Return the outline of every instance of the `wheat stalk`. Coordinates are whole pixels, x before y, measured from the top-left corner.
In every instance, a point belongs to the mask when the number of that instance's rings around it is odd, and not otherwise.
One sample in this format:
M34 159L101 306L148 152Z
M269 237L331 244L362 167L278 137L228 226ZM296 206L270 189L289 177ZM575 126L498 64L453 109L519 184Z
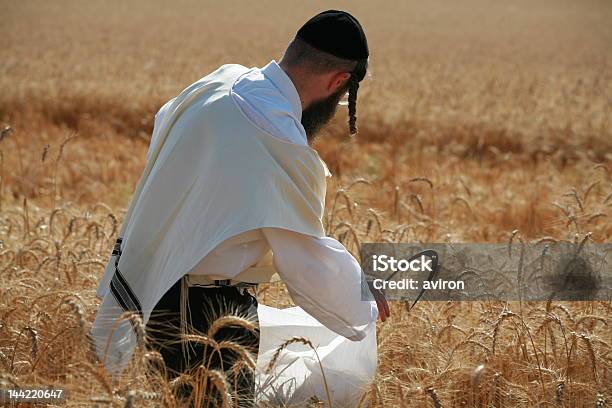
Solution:
M330 392L321 361L315 347L311 342L311 341L303 337L292 337L279 345L269 362L265 371L266 374L269 374L276 363L282 351L290 345L293 344L298 343L306 345L312 349L318 361L322 376L325 390L328 402L328 407L332 408L332 401Z
M239 316L233 315L226 316L222 316L214 320L210 326L207 332L207 336L210 338L214 338L215 334L222 328L227 327L240 327L251 332L256 335L258 335L258 329L255 323L245 318Z

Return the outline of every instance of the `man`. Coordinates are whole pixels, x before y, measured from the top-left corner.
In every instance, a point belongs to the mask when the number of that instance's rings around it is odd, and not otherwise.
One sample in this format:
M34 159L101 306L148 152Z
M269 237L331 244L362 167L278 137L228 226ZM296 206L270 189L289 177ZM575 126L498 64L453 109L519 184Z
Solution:
M310 143L334 114L340 100L348 92L350 133L356 133L356 92L367 68L368 46L362 27L354 17L343 11L330 10L314 16L297 33L280 62L272 61L263 68L248 69L236 64L225 65L195 83L167 103L157 113L147 161L98 292L103 301L92 330L96 352L113 373L124 369L139 338L138 324L145 324L149 343L161 352L171 378L202 366L229 372L239 356L229 349L220 357L198 341L185 341L184 335L195 332L238 344L256 356L258 343L257 300L246 289L280 276L294 302L334 332L353 340L363 339L366 328L379 317L384 321L390 312L383 294L371 288L375 301L362 301L362 272L356 260L337 240L325 236L322 220L325 195L325 178L331 174ZM237 390L242 400L253 400L253 373L241 372ZM214 320L229 313L242 317L223 327L211 326ZM132 312L141 319L125 319L124 311Z

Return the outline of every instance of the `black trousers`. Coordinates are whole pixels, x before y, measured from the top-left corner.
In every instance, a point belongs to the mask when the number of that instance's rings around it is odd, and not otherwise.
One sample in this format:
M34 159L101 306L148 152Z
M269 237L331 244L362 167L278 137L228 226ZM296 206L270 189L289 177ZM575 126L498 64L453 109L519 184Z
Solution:
M253 406L255 386L255 380L253 371L243 364L244 355L232 347L236 344L248 351L256 362L259 343L259 328L257 316L257 299L245 289L230 286L222 287L190 287L188 293L187 327L190 334L197 334L209 337L217 343L208 345L195 341L186 342L188 354L184 354L181 344L180 315L181 279L159 300L146 327L149 347L160 352L166 365L167 379L171 380L184 373L194 373L201 365L210 370L217 370L224 374L227 386L227 393L238 402L238 406ZM220 397L212 381L207 386L207 397L218 402ZM184 385L179 388L178 395L182 398L195 397L190 386ZM238 316L247 320L249 325L227 319L216 322L221 324L213 325L214 321L224 316ZM209 406L216 406L214 401ZM227 346L218 348L219 344Z

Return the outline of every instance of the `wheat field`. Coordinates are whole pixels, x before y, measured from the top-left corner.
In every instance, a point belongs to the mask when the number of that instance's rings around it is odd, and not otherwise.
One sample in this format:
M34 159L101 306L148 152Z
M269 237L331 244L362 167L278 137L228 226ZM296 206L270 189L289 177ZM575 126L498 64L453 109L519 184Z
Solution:
M86 335L98 307L95 291L145 159L154 115L161 105L191 83L226 62L258 67L279 58L298 27L314 13L331 7L347 9L361 20L367 34L371 52L369 77L361 84L357 109L359 134L354 141L347 137L346 112L342 109L315 146L335 177L328 180L325 221L328 235L338 238L357 256L360 242L491 242L556 240L610 242L612 232L612 4L606 0L469 1L299 2L125 1L1 1L0 50L0 373L2 385L54 384L70 390L67 406L178 406L173 384L161 380L160 356L141 346L125 375L114 383L89 353ZM604 407L612 403L611 302L482 302L421 302L409 312L404 303L392 302L392 318L378 325L379 363L376 379L365 395L372 407ZM219 394L230 407L235 401L230 380L217 372L202 371L182 380L198 384L198 398ZM260 302L278 307L292 304L282 284L269 284L258 292Z

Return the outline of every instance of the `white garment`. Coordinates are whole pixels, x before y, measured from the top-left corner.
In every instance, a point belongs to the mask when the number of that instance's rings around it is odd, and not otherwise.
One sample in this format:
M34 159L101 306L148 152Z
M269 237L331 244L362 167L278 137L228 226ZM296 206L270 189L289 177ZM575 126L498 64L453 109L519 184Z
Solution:
M330 237L316 237L276 228L262 228L237 235L223 242L212 251L189 273L188 282L190 286L204 285L208 280L234 276L256 263L271 249L274 254L274 265L287 287L294 302L330 329L342 335L343 327L361 325L365 321L376 321L378 314L376 303L361 301L361 269L358 263L340 242ZM306 133L300 122L302 109L299 95L291 79L273 59L263 68L253 68L239 77L232 87L232 96L247 117L261 128L279 139L302 145L307 145ZM330 319L328 310L335 310L336 319ZM357 341L364 336L361 332L359 337L352 339Z
M326 235L322 221L324 213L327 167L314 149L280 140L259 128L245 116L231 96L231 86L248 68L235 64L227 64L187 87L164 108L165 113L157 118L145 167L137 185L120 230L121 248L110 256L96 294L103 299L90 332L96 351L108 370L117 375L125 369L136 346L138 334L131 322L125 319L124 310L137 314L145 326L154 307L171 286L181 279L222 242L244 232L268 227L281 228L317 237ZM225 278L248 282L269 282L276 274L271 252L261 262L237 275L225 275ZM342 330L346 337L358 336L363 327L346 326ZM334 310L329 310L329 316L334 316Z
M301 123L302 109L300 97L291 79L278 64L274 59L263 68L252 68L238 79L232 88L232 96L247 117L258 126L279 139L302 145L307 145L307 138L305 130Z
M357 342L339 336L322 325L299 307L279 309L259 304L258 313L260 332L260 340L255 377L258 401L269 401L273 406L302 407L311 405L307 402L314 396L323 401L327 401L326 387L329 391L334 408L353 408L359 406L368 406L367 400L361 401L363 394L368 393L376 373L377 355L376 324L370 325L365 338ZM301 337L309 339L316 348L316 352L307 345L299 343L293 343L280 349L282 344L292 337ZM276 361L269 374L267 370L272 359Z

